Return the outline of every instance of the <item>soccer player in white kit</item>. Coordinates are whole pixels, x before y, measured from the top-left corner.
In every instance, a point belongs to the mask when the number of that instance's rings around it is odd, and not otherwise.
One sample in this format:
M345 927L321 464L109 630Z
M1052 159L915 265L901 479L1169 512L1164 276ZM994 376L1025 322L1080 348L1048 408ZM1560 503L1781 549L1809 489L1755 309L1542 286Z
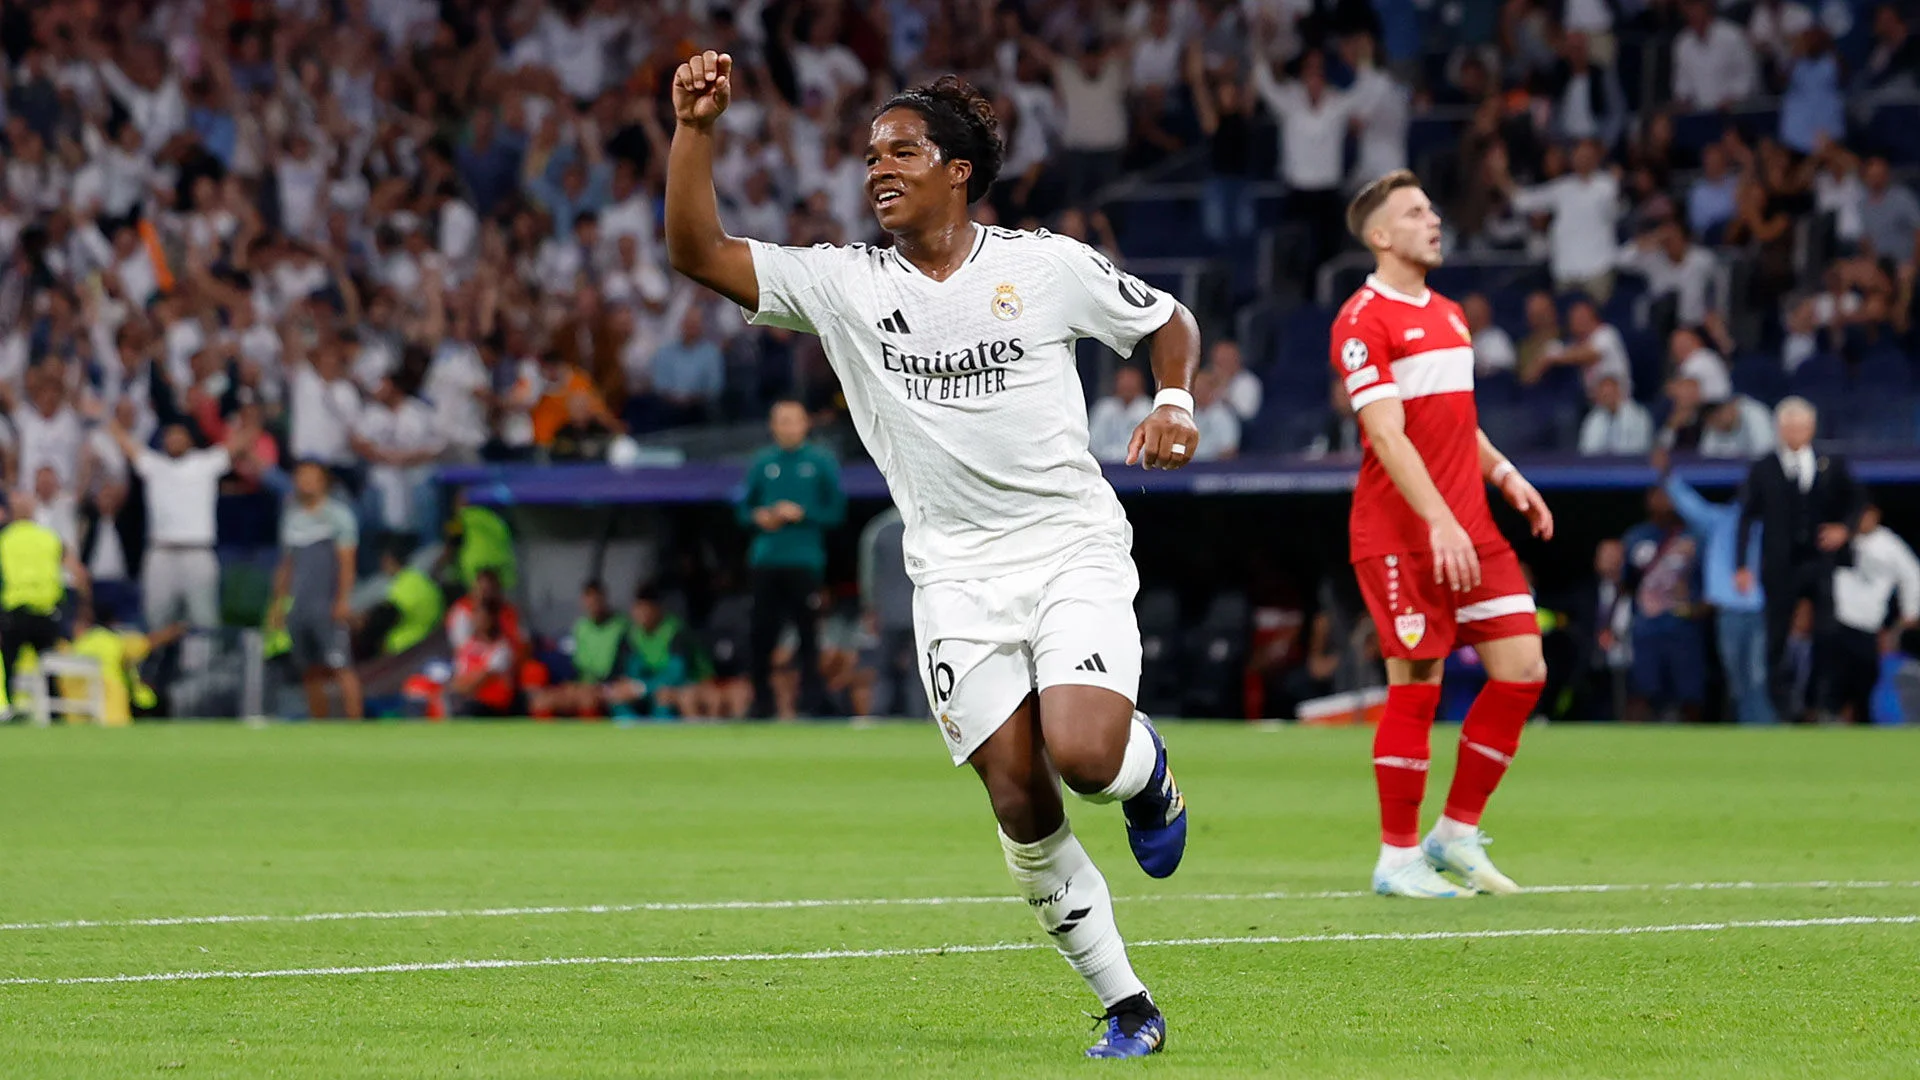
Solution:
M1143 1057L1165 1044L1165 1020L1128 962L1105 880L1070 830L1059 783L1092 802L1121 802L1132 852L1152 877L1171 875L1184 852L1187 820L1163 742L1134 704L1142 652L1132 604L1138 585L1127 518L1088 449L1088 419L1072 345L1092 336L1125 355L1150 338L1158 406L1134 433L1128 462L1177 469L1199 446L1187 387L1199 356L1199 330L1185 307L1069 237L977 226L967 211L991 186L1003 157L991 104L953 76L894 96L874 117L867 159L866 195L894 245L794 248L728 236L718 218L712 177L713 125L729 103L731 57L706 51L678 68L672 90L677 122L669 159L665 233L674 269L738 303L753 323L818 334L841 383L856 429L885 476L905 522L905 562L916 587L915 620L927 694L956 765L971 763L988 789L1010 873L1044 929L1105 1006L1104 1029L1090 1057Z

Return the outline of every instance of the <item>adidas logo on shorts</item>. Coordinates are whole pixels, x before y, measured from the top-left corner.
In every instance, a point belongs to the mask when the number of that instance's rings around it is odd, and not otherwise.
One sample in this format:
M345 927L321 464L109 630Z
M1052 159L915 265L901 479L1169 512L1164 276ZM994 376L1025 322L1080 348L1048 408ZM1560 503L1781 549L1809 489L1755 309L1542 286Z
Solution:
M1107 673L1108 669L1097 652L1078 665L1073 670L1093 672Z

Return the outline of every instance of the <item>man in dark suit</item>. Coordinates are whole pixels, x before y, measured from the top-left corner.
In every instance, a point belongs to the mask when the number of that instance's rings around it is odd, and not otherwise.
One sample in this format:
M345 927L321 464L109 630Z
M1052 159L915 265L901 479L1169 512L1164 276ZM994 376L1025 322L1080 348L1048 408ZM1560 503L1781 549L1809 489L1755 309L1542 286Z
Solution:
M141 590L137 579L146 547L146 515L143 495L135 487L143 482L130 471L128 481L109 480L83 499L80 510L80 537L76 554L93 579L92 605L102 624L134 622L141 613Z
M1575 695L1567 719L1619 721L1624 714L1630 657L1633 593L1626 585L1626 548L1620 539L1601 540L1594 551L1594 577L1567 592L1559 602L1566 613L1575 656L1571 680Z
M1816 454L1812 446L1818 416L1810 403L1796 396L1783 400L1775 410L1780 450L1753 463L1740 497L1743 507L1739 535L1746 536L1754 523L1762 524L1762 550L1758 578L1766 590L1767 646L1776 699L1782 698L1780 657L1787 641L1797 603L1804 598L1813 603L1815 652L1833 628L1832 582L1835 566L1841 565L1866 504L1865 494L1840 456ZM1736 545L1736 586L1743 591L1752 589L1756 569L1747 565L1748 544ZM1822 668L1816 658L1814 672Z

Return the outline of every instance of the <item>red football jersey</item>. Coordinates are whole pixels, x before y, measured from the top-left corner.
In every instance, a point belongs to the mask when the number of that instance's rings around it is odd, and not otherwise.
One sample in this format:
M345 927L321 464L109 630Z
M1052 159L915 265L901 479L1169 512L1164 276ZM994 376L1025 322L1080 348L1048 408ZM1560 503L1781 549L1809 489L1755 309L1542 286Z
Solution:
M1460 306L1431 290L1419 297L1407 296L1371 276L1340 310L1331 332L1331 362L1357 413L1368 404L1393 396L1402 400L1406 432L1443 498L1476 545L1504 542L1489 509L1479 462L1477 412L1474 395L1474 362L1468 327ZM1427 551L1430 547L1430 529L1401 495L1363 435L1364 458L1354 492L1350 528L1351 560Z

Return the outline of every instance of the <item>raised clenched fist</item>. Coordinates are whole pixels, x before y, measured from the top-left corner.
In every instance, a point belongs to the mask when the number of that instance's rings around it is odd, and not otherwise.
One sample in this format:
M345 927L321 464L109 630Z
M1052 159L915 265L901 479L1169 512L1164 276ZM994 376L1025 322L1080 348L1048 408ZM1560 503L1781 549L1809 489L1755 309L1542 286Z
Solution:
M672 85L672 99L677 123L704 130L708 129L726 109L730 101L733 59L729 54L708 50L693 56L677 68Z

